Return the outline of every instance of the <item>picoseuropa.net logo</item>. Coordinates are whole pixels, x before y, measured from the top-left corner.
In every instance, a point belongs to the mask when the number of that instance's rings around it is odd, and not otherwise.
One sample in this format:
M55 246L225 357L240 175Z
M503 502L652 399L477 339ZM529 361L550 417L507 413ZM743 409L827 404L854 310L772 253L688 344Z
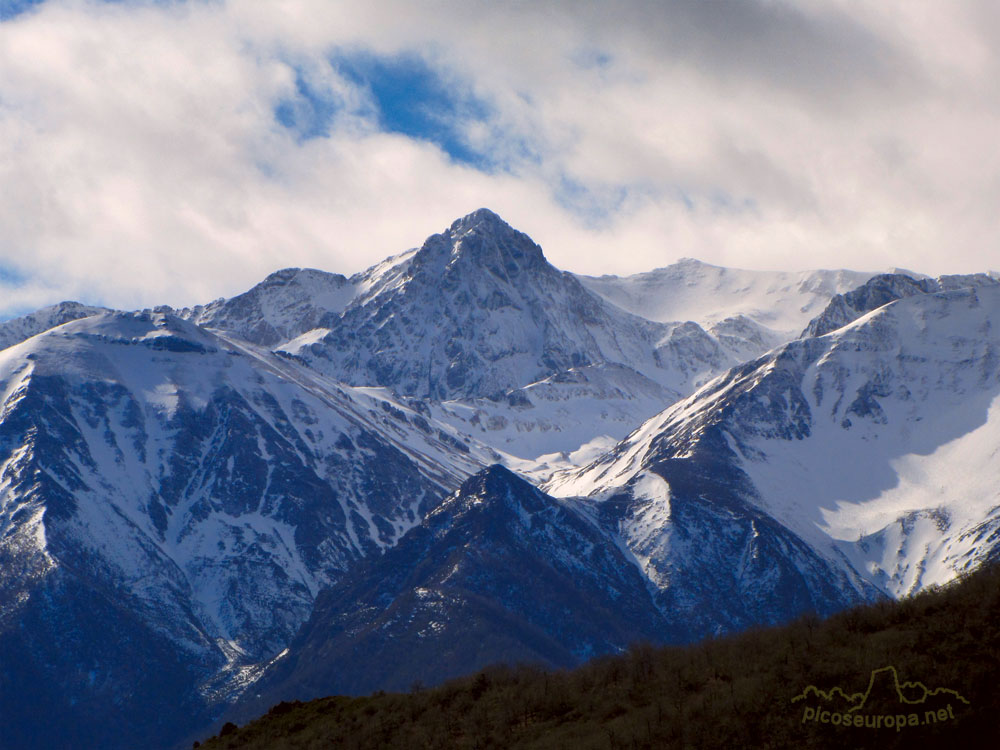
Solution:
M901 682L894 666L888 666L872 671L867 688L864 692L849 694L838 686L826 691L811 684L790 702L803 708L801 723L829 725L834 727L901 731L916 727L924 727L952 722L963 709L970 705L969 701L956 691L946 687L930 688L921 682Z

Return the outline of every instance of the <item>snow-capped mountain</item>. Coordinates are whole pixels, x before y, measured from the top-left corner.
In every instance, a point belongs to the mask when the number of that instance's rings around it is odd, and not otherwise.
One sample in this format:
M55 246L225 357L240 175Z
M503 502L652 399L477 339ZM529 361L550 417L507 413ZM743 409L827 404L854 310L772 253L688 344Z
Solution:
M873 274L846 270L821 270L798 272L775 272L725 268L687 258L669 266L627 277L578 277L585 286L618 307L651 320L662 322L691 321L717 338L727 347L742 354L744 360L753 358L796 337L811 319L820 313L835 295L846 293L865 283Z
M313 614L285 656L254 689L265 694L262 704L271 705L279 699L389 689L404 690L433 673L435 680L461 675L492 663L530 661L567 667L594 655L622 650L637 640L667 640L672 633L653 603L643 577L611 537L595 524L579 504L554 500L499 465L476 474L382 557L372 559L321 595Z
M341 275L312 269L283 269L272 274L250 290L230 299L220 299L206 305L176 311L177 315L208 328L224 330L244 340L261 346L272 347L286 342L318 327L327 315L341 313L358 293L354 282Z
M77 302L67 301L44 308L24 316L0 322L0 350L5 349L66 322L108 311L104 308L85 305Z
M246 294L177 313L200 324L293 355L335 379L355 385L387 387L406 397L421 399L440 419L505 453L531 461L544 454L560 454L556 463L565 463L586 444L622 439L632 427L727 369L795 337L810 318L836 294L853 288L871 275L840 270L787 274L726 269L690 261L625 279L580 277L553 268L533 241L484 208L457 221L444 233L430 237L421 247L391 258L351 278L307 269L278 271Z
M321 338L310 335L308 344L297 340L284 347L321 371L353 385L385 385L404 395L439 400L482 397L500 399L511 391L570 368L610 362L626 365L669 388L683 384L688 378L669 362L657 359L656 351L665 332L660 326L607 305L584 289L572 275L564 274L547 263L540 248L525 235L510 228L494 214L482 209L454 223L445 233L430 237L418 251L404 260L405 266L391 283L379 284L349 307Z
M859 287L843 294L835 295L820 315L811 321L802 336L820 336L845 326L863 315L898 299L915 295L973 287L991 285L997 278L997 274L948 275L935 278L924 277L918 278L904 274L894 273L875 276Z
M565 665L642 640L682 641L917 590L994 554L1000 521L992 467L1000 430L992 409L998 386L1000 285L990 274L934 279L901 274L743 272L687 261L628 279L578 277L550 266L533 240L481 209L415 248L351 277L309 269L280 270L244 294L190 309L124 313L66 303L0 325L0 726L12 747L166 747L267 675L264 690L311 685L357 690L433 680L503 657Z
M129 712L129 695L161 694L178 729L234 694L289 642L309 613L318 590L336 580L354 562L390 546L463 479L496 455L388 397L345 388L299 365L235 339L227 339L166 313L101 313L62 325L0 352L0 665L16 665L25 684L48 686L47 700L66 719L37 741L54 748L70 740L58 732L98 732L83 744L103 745L114 725L107 712ZM0 680L0 699L5 727L30 721L20 684ZM159 718L143 719L144 732L154 730ZM88 731L90 713L105 717Z
M1000 448L1000 417L993 406L1000 391L1000 337L993 322L1000 316L1000 285L988 275L921 281L891 277L876 279L847 302L889 294L894 300L823 336L802 338L733 370L647 422L622 443L583 469L563 471L546 488L558 496L623 497L634 506L653 482L672 510L677 496L692 491L707 505L745 503L787 528L858 587L862 580L895 597L946 581L994 553L1000 520L995 454ZM659 522L634 534L622 523L627 544L654 575L665 575L664 588L670 590L669 574L692 555L676 553L673 511L662 510ZM852 306L837 298L819 319L822 323Z
M636 642L679 643L754 625L782 622L805 611L828 613L879 596L874 587L856 586L788 530L739 500L707 502L674 481L677 497L665 495L666 481L650 471L626 493L597 502L550 497L498 465L474 475L382 557L370 559L320 596L313 614L283 658L271 667L240 714L251 715L280 700L386 689L402 690L432 674L436 681L468 673L494 663L528 661L567 668L599 654L620 652ZM651 575L644 549L626 546L644 534L648 540L669 523L672 536L659 547L673 546L674 567Z

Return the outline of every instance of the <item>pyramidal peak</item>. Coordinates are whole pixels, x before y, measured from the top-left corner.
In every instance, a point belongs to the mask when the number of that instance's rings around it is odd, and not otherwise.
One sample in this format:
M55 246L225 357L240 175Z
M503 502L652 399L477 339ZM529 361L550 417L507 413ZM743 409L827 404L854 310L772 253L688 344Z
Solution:
M454 221L449 230L453 234L459 235L477 229L507 230L513 232L513 228L502 219L499 215L487 208L480 208Z
M494 212L485 208L481 208L455 221L444 233L433 235L427 239L414 259L414 271L424 268L432 268L437 271L469 266L486 269L501 277L509 277L523 271L554 270L547 262L540 247L527 235L513 228Z
M430 513L428 517L450 513L464 513L476 507L484 507L495 514L512 514L519 516L543 509L545 505L541 493L536 487L501 464L492 464L464 481L458 490L454 493L441 505Z

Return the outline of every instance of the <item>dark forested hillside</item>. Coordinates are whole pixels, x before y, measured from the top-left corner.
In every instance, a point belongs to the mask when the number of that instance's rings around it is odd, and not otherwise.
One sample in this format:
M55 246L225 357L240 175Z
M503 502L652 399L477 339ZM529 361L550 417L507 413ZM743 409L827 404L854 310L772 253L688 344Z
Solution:
M377 694L367 697L332 697L305 703L282 703L242 729L230 724L201 746L209 750L224 748L545 748L868 748L981 747L1000 737L1000 566L994 564L940 589L927 591L907 600L852 609L824 621L809 616L783 627L749 632L688 647L658 649L637 645L621 656L601 658L573 671L551 672L529 666L499 666L430 690L415 686L408 694Z

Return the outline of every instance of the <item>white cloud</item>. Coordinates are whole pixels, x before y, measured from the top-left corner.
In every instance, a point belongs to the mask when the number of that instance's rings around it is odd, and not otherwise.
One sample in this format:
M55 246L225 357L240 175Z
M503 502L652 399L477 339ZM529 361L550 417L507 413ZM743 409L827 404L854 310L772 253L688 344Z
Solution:
M1000 152L995 148L1000 98L993 84L999 67L991 3L815 0L792 7L775 1L628 3L606 3L328 2L317 0L121 4L51 0L0 27L0 267L19 271L27 281L3 288L2 312L72 297L124 307L193 303L240 291L280 266L307 265L349 273L420 242L465 212L487 205L539 241L554 264L582 272L635 272L686 256L746 267L909 267L934 273L999 267ZM365 95L329 65L328 55L337 48L420 54L491 106L489 119L464 124L471 143L488 144L511 169L488 173L452 161L431 143L381 131ZM329 137L302 141L274 120L274 107L296 95L296 69L341 102Z

